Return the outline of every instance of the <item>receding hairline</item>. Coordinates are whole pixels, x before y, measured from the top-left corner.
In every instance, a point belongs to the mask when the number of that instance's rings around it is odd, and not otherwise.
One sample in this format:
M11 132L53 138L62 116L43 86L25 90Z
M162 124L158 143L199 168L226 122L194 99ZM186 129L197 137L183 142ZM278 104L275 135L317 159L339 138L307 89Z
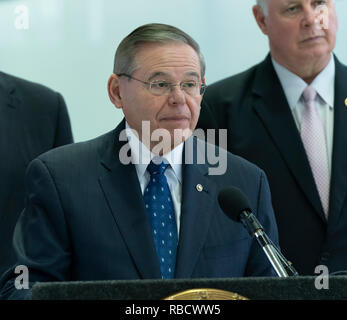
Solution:
M200 49L199 45L193 38L183 31L171 25L153 23L141 26L133 31L121 41L116 51L114 63L114 73L127 72L131 73L139 67L136 64L136 56L138 51L146 45L151 44L166 45L172 43L181 43L190 46L196 53L199 59L201 76L203 77L205 73L205 61Z
M162 48L173 46L172 48L172 52L176 52L176 48L178 48L182 46L193 51L190 52L195 55L199 62L200 68L201 69L202 68L199 53L192 46L185 42L172 40L173 41L155 42L156 41L150 42L143 42L138 43L135 49L135 55L134 60L135 64L138 64L138 62L140 58L141 53L139 53L143 50L147 50L151 51L151 49L155 50L157 48L163 47ZM201 74L204 70L200 70ZM140 67L140 65L137 65L137 67Z

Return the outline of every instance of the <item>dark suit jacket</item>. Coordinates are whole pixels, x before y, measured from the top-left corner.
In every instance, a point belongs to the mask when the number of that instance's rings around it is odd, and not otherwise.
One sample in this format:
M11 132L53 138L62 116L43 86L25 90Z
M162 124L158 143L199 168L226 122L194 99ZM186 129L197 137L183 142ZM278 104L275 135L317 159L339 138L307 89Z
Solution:
M125 143L118 140L120 132L124 127L124 121L113 131L90 141L66 146L52 150L36 159L30 164L27 174L27 205L18 222L14 235L17 263L29 266L30 282L49 281L127 279L148 279L161 278L160 269L135 167L133 164L123 165L119 159L119 152ZM262 276L274 274L271 266L255 240L251 238L241 224L233 221L226 217L219 207L217 199L220 188L232 185L237 186L246 193L259 219L274 241L277 242L277 229L272 209L267 180L263 172L245 160L227 153L228 169L226 175L208 176L208 164L187 164L183 166L183 174L181 219L175 278ZM2 291L2 297L17 297L27 290L14 290L12 281L15 276L10 272L3 277L2 284L7 282ZM206 143L193 139L199 151ZM203 191L197 192L197 184L203 185Z
M0 152L1 156L0 165L0 273L4 272L14 262L11 250L13 230L18 217L24 206L24 178L26 168L30 161L51 148L72 142L72 136L69 118L65 104L61 95L42 86L0 72Z
M347 109L345 102L347 95L347 68L335 58L336 68L334 123L334 133L329 222L325 219L314 180L301 139L282 88L269 56L262 63L242 73L218 82L208 87L204 98L198 128L228 128L228 150L245 158L254 163L264 170L268 177L279 233L280 245L283 252L301 274L313 274L316 265L321 264L328 266L330 272L347 269L347 133Z

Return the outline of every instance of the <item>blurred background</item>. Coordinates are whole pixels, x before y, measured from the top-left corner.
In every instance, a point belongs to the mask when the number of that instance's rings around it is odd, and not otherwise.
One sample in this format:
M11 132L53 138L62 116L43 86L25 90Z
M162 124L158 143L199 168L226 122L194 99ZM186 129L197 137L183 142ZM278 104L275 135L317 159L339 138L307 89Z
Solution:
M172 1L152 0L0 0L0 70L33 81L38 82L62 93L68 106L75 142L93 138L114 128L122 118L122 113L109 102L106 87L108 78L112 71L114 53L121 40L139 25L153 22L170 24L182 29L193 37L200 45L207 63L206 81L211 83L244 70L259 62L266 56L268 49L267 39L259 30L250 11L256 0L178 0ZM339 28L335 52L341 62L347 64L347 0L336 0L336 4L339 21Z

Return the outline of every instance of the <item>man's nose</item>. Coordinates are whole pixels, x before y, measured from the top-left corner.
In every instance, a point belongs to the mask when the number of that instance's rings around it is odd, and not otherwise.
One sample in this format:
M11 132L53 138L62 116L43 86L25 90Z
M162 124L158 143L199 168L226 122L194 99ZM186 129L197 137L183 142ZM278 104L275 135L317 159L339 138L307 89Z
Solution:
M170 104L176 105L183 104L185 103L186 95L184 91L183 91L178 83L170 88L169 96L169 100Z
M313 7L310 5L308 5L308 6L304 8L303 15L303 25L306 27L311 27L317 23L319 14L321 14L321 9L318 7Z

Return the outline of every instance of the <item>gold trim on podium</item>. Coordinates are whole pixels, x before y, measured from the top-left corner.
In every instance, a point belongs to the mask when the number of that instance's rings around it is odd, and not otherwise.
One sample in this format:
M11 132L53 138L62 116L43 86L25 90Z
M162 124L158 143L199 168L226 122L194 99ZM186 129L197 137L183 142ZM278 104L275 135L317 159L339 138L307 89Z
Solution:
M197 289L192 289L184 291L182 291L164 298L164 300L249 300L249 299L243 296L233 292L223 290L206 288L201 288Z

